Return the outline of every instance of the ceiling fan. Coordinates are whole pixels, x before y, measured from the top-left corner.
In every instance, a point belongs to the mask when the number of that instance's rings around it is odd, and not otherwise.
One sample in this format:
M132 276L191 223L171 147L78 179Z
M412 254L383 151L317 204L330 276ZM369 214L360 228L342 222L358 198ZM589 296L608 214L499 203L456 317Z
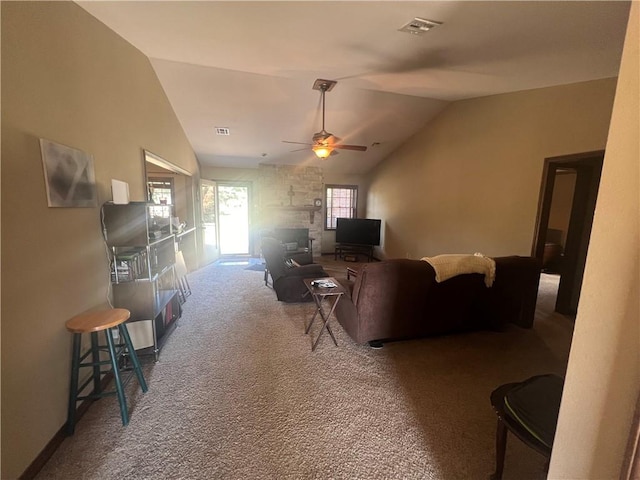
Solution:
M366 151L368 147L357 145L348 145L338 143L340 139L325 130L325 93L334 87L338 81L317 79L314 83L313 89L320 90L321 94L322 108L322 130L314 134L312 138L312 143L308 143L288 141L282 141L286 143L306 145L310 145L316 156L323 159L338 153L336 149L352 150L357 151Z

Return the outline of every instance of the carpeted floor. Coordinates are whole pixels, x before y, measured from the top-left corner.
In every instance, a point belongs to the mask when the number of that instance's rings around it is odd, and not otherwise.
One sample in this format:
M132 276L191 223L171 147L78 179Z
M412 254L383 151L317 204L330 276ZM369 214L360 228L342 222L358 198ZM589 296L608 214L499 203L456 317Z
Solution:
M312 336L304 334L304 324L313 312L313 304L283 304L276 301L275 293L263 284L263 272L246 270L247 265L212 265L189 275L192 291L178 325L161 352L159 362L144 365L150 392L141 394L133 382L128 386L131 423L122 428L116 398L107 398L95 403L37 477L41 479L324 479L485 479L493 471L496 419L489 403L489 393L498 385L546 372L564 373L572 329L571 321L550 311L551 300L540 300L535 329L525 330L514 327L503 333L483 332L387 344L380 350L354 344L336 321L332 325L340 346L336 347L325 334L316 351L311 353ZM544 479L544 459L510 436L504 479ZM343 267L334 262L326 267L338 275ZM553 278L540 290L553 292Z

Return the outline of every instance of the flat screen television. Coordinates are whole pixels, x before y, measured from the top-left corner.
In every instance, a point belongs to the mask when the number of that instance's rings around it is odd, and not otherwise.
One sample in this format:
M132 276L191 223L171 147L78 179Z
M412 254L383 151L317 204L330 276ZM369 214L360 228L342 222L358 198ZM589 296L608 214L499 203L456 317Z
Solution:
M375 246L380 245L380 241L381 219L337 218L336 229L336 243Z

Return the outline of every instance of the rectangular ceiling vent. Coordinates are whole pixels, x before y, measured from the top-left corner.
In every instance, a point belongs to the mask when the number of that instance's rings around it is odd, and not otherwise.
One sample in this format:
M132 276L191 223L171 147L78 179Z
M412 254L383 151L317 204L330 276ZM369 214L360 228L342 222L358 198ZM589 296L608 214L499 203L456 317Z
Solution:
M416 17L398 30L400 31L416 35L421 35L427 32L431 29L437 26L442 25L442 23L430 20L420 18Z
M215 131L217 135L229 136L230 135L230 131L229 128L225 127L215 127Z

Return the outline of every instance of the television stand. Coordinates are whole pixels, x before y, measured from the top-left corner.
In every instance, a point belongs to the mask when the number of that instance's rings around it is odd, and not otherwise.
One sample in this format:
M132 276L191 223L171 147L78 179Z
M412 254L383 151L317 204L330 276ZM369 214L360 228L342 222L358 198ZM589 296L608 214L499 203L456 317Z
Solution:
M342 244L336 244L334 252L334 260L337 260L339 256L342 259L345 254L361 254L366 255L368 263L373 259L373 246L369 245L347 244Z

